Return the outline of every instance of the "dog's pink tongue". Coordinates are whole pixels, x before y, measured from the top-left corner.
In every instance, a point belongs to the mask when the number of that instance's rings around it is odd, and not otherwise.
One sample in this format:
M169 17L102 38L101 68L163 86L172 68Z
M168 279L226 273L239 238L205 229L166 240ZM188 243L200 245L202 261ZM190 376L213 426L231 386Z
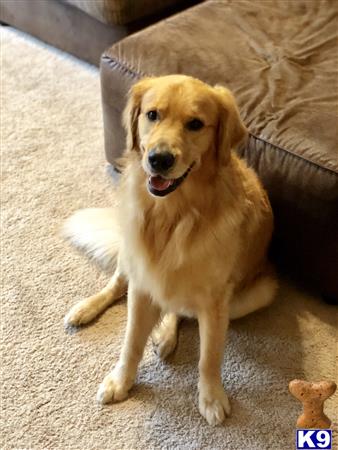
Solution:
M159 191L161 191L165 190L172 184L172 180L168 179L165 179L160 176L151 176L150 179L150 183L153 188Z

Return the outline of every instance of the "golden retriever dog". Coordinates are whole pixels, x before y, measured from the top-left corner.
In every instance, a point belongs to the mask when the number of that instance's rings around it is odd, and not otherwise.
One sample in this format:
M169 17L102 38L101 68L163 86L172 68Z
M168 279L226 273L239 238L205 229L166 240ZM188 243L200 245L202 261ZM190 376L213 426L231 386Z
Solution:
M273 228L273 215L267 195L254 172L234 153L234 149L247 135L232 94L224 87L212 87L194 78L179 74L142 80L132 87L124 115L124 124L127 134L127 146L123 161L124 168L115 197L116 205L110 209L93 209L80 211L68 220L65 230L67 236L98 258L115 258L116 268L113 277L101 292L76 304L65 317L66 325L77 326L87 323L95 318L116 300L128 292L128 316L126 333L120 357L115 367L104 379L98 390L97 399L102 403L125 400L133 384L147 340L151 333L157 353L165 359L176 347L179 319L182 315L198 319L200 338L199 380L199 411L212 426L221 423L230 412L230 403L222 385L221 368L229 320L241 317L269 304L273 299L277 286L275 275L267 260L267 250Z

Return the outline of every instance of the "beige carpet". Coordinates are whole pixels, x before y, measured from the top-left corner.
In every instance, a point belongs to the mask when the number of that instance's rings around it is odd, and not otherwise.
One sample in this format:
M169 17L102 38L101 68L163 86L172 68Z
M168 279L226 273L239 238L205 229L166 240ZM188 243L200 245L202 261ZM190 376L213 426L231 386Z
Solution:
M276 303L269 308L232 324L225 356L223 379L232 403L233 413L223 427L211 428L199 415L197 405L198 330L194 321L183 323L178 349L168 364L159 361L149 345L130 399L121 404L99 407L94 400L98 384L117 359L126 322L126 304L122 301L111 308L92 325L68 335L63 328L63 316L74 302L102 287L109 276L60 239L59 229L64 219L78 208L109 205L114 185L106 172L103 145L99 76L97 70L7 28L1 30L2 63L1 72L2 227L2 297L1 320L2 355L1 359L2 423L0 448L5 449L196 449L281 450L294 448L294 424L301 407L287 392L288 381L296 377L305 377L310 380L326 378L337 379L336 366L337 310L284 284ZM336 396L327 402L327 412L333 418Z

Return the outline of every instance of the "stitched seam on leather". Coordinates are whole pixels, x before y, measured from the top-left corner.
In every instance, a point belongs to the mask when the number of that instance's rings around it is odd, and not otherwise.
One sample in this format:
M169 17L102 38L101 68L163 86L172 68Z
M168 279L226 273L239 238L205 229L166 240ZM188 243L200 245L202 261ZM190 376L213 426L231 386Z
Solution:
M317 167L318 168L329 172L334 174L338 174L338 173L335 169L329 168L326 167L321 164L306 158L293 152L292 150L285 149L285 148L275 144L263 138L259 137L254 134L250 132L249 131L249 135L253 137L253 138L266 144L270 145L278 150L283 151L288 154L293 156L294 157L302 160L307 163Z
M111 57L105 54L103 54L101 58L102 63L103 62L108 62L109 66L117 69L121 72L126 73L134 78L138 78L150 76L151 75L148 75L143 72L136 71L134 68L129 65L124 61L118 60Z
M148 76L152 76L143 72L139 72L129 65L124 61L118 60L111 57L105 54L104 53L100 59L104 62L108 62L109 66L115 68L121 72L130 75L134 78L139 78ZM249 131L249 135L255 139L269 145L294 157L302 160L307 163L315 166L323 170L334 174L338 174L338 172L334 169L325 167L321 164L311 160L299 155L293 151L284 148L267 140L256 135Z

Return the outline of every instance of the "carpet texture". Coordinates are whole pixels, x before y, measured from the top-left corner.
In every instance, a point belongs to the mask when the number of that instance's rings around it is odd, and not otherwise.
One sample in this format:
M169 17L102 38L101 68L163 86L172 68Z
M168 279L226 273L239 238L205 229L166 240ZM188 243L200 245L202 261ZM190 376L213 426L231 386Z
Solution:
M182 325L178 349L167 364L159 361L149 344L130 398L123 403L101 407L95 403L97 386L118 358L126 322L126 302L121 300L91 325L69 335L63 328L63 316L76 301L99 290L110 277L60 238L61 223L77 208L109 206L113 195L113 183L107 172L104 159L99 77L97 70L8 28L1 28L1 124L2 176L1 251L2 273L1 334L1 449L176 449L281 450L294 448L294 424L301 407L288 393L288 382L296 376L310 380L337 379L336 364L337 346L337 310L283 282L278 298L273 306L231 324L223 368L223 380L232 403L233 414L222 427L211 428L198 413L197 404L198 329L195 321L185 321ZM327 414L337 423L334 408L337 394L326 403Z

